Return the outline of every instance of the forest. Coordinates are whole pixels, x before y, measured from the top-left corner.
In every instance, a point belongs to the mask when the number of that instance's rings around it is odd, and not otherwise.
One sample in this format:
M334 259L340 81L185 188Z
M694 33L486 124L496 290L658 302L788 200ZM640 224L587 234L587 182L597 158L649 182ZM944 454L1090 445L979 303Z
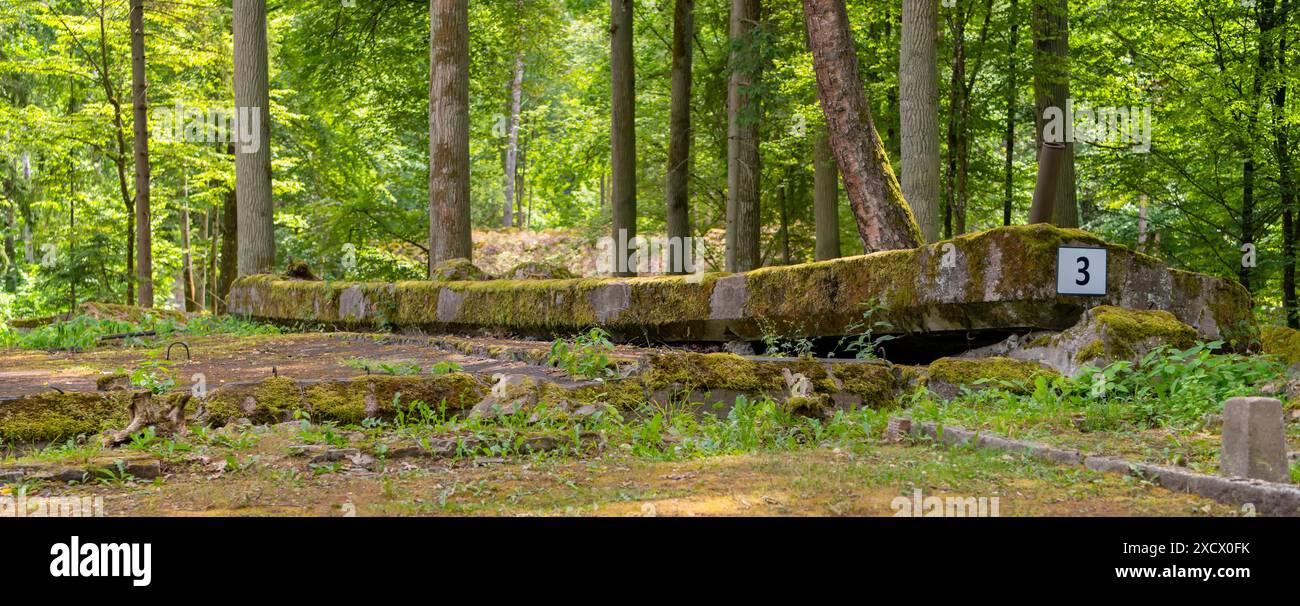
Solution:
M1260 321L1296 326L1296 84L1300 76L1293 0L867 0L786 2L750 0L452 0L410 1L0 0L1 254L0 319L51 315L90 301L220 312L233 278L305 261L323 279L423 280L430 266L454 257L489 263L495 251L540 239L548 245L518 254L594 272L573 263L598 238L618 231L701 238L709 270L735 271L871 252L837 167L818 90L813 47L831 37L808 33L814 10L845 12L868 118L893 174L926 242L1028 221L1043 139L1065 142L1054 224L1081 228L1184 269L1234 278L1251 291Z

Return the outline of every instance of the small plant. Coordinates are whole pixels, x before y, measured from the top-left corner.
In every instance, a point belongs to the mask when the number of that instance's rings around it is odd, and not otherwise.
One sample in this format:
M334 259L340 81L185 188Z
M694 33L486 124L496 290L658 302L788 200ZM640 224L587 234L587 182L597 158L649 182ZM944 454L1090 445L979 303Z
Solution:
M344 365L366 371L399 376L421 375L424 369L415 362L408 360L399 360L389 361L360 358L351 358L344 361Z
M886 321L874 319L880 314L887 311L888 307L873 299L868 301L863 304L864 309L861 322L857 322L846 328L845 336L841 339L836 348L855 353L855 358L861 360L878 359L876 352L882 343L894 339L893 335L885 335L875 336L876 331L893 329L893 324Z
M759 318L758 322L762 335L761 339L764 345L764 354L769 356L786 357L812 357L815 343L811 339L787 337L780 335L774 323L764 318Z
M157 359L155 353L153 358L141 363L139 367L130 373L130 382L133 387L147 389L153 393L159 395L164 394L174 388L177 382L173 370L174 362L164 359Z
M579 336L571 342L563 340L556 340L552 344L548 358L548 364L564 369L567 374L574 377L592 379L607 377L615 374L610 357L614 348L607 332L597 327L593 327L586 333Z

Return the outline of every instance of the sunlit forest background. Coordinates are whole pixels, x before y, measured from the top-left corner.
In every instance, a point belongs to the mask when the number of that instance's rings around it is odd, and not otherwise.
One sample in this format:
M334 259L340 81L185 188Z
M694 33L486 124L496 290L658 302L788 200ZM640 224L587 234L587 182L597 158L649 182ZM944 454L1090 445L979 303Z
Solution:
M1284 276L1294 265L1296 90L1300 72L1294 0L1076 0L1069 3L1069 93L1076 106L1149 109L1153 124L1150 150L1077 144L1075 174L1080 226L1179 267L1241 279L1254 292L1263 318L1284 323ZM273 186L278 266L301 258L323 279L423 279L429 215L429 16L427 3L407 0L269 1L268 10ZM77 301L127 302L133 183L130 37L127 0L0 0L0 254L0 320L65 311ZM500 254L578 265L610 224L610 6L607 0L472 0L469 4L471 201L477 263L494 267ZM943 234L948 237L1027 219L1036 170L1033 40L1027 24L1035 0L958 0L939 3L938 56ZM757 101L761 146L762 260L767 265L813 260L813 142L823 120L799 2L765 0L760 23L738 53L762 72L750 92ZM211 308L219 292L223 208L233 199L234 157L227 144L161 136L152 123L152 262L158 306ZM233 108L231 10L228 0L149 0L144 3L149 105L193 118L186 109L229 112ZM689 179L692 232L714 242L725 225L727 185L727 88L736 44L729 37L727 0L695 0ZM673 0L638 0L634 3L638 225L643 234L664 232ZM847 5L877 128L898 173L900 0L848 0ZM509 122L516 65L523 65L512 227L503 227ZM841 254L862 254L852 214L840 203ZM1255 244L1255 267L1243 267L1243 244Z

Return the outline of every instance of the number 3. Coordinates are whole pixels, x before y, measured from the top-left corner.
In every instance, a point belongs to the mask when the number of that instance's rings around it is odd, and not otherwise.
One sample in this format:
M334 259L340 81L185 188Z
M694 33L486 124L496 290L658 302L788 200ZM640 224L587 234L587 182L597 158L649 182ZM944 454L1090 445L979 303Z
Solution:
M1088 257L1078 257L1077 261L1081 266L1078 270L1081 275L1082 273L1083 279L1081 280L1075 279L1076 285L1084 286L1090 281L1090 275L1088 271L1090 263Z

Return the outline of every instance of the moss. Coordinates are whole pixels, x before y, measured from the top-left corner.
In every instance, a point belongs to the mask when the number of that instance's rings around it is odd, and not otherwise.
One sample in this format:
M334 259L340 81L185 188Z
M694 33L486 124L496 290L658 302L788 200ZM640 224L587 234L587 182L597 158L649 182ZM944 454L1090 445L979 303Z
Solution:
M450 281L485 280L490 277L466 258L455 258L443 262L434 267L431 273L431 278L435 281L445 282Z
M126 391L108 393L95 393L77 392L63 393L49 392L0 403L0 442L17 443L59 442L81 435L95 435L107 429L126 426L130 393Z
M831 401L828 395L822 394L817 394L811 397L790 397L782 403L783 408L791 414L816 418L825 418L829 416L831 409Z
M1263 353L1278 356L1281 361L1288 366L1300 362L1300 331L1286 327L1278 326L1269 326L1262 329L1260 335Z
M367 376L344 382L335 382L312 385L305 389L305 401L308 409L316 420L358 424L366 418L393 419L399 406L405 411L418 400L436 409L441 407L450 412L464 410L478 403L483 396L483 386L473 376L466 373L451 373L437 376Z
M876 409L886 408L895 404L897 388L900 384L900 378L885 365L865 362L861 363L841 363L832 366L832 373L839 382L842 390L862 398L862 407Z
M610 404L622 410L633 410L648 400L641 381L634 379L617 379L597 385L568 389L561 388L551 383L543 383L540 389L539 402L553 406L565 401L577 406L595 404Z
M1002 357L988 357L975 359L953 358L942 358L931 363L928 368L927 384L943 383L956 387L976 387L977 382L984 379L992 381L1003 381L1027 387L1039 376L1055 376L1059 374L1054 370L1035 362L1018 360Z
M130 383L129 374L122 372L118 372L101 376L96 379L96 387L97 391L107 391L120 390L129 388Z
M504 274L503 278L514 280L537 279L572 279L577 277L566 268L561 266L547 263L529 261L517 264Z
M1180 321L1170 313L1162 310L1133 310L1110 306L1099 306L1091 310L1091 314L1106 342L1106 353L1117 358L1126 358L1135 354L1134 346L1148 339L1155 338L1176 347L1183 348L1191 346L1195 341L1197 334L1195 330Z
M1079 363L1085 363L1090 361L1104 358L1106 355L1106 349L1102 340L1098 339L1091 342L1078 350L1074 356L1074 360Z
M653 391L675 385L688 390L705 390L722 389L750 393L784 389L784 381L777 364L762 364L735 354L725 353L704 354L691 352L666 354L653 354L648 357L649 370L642 376L646 383Z

